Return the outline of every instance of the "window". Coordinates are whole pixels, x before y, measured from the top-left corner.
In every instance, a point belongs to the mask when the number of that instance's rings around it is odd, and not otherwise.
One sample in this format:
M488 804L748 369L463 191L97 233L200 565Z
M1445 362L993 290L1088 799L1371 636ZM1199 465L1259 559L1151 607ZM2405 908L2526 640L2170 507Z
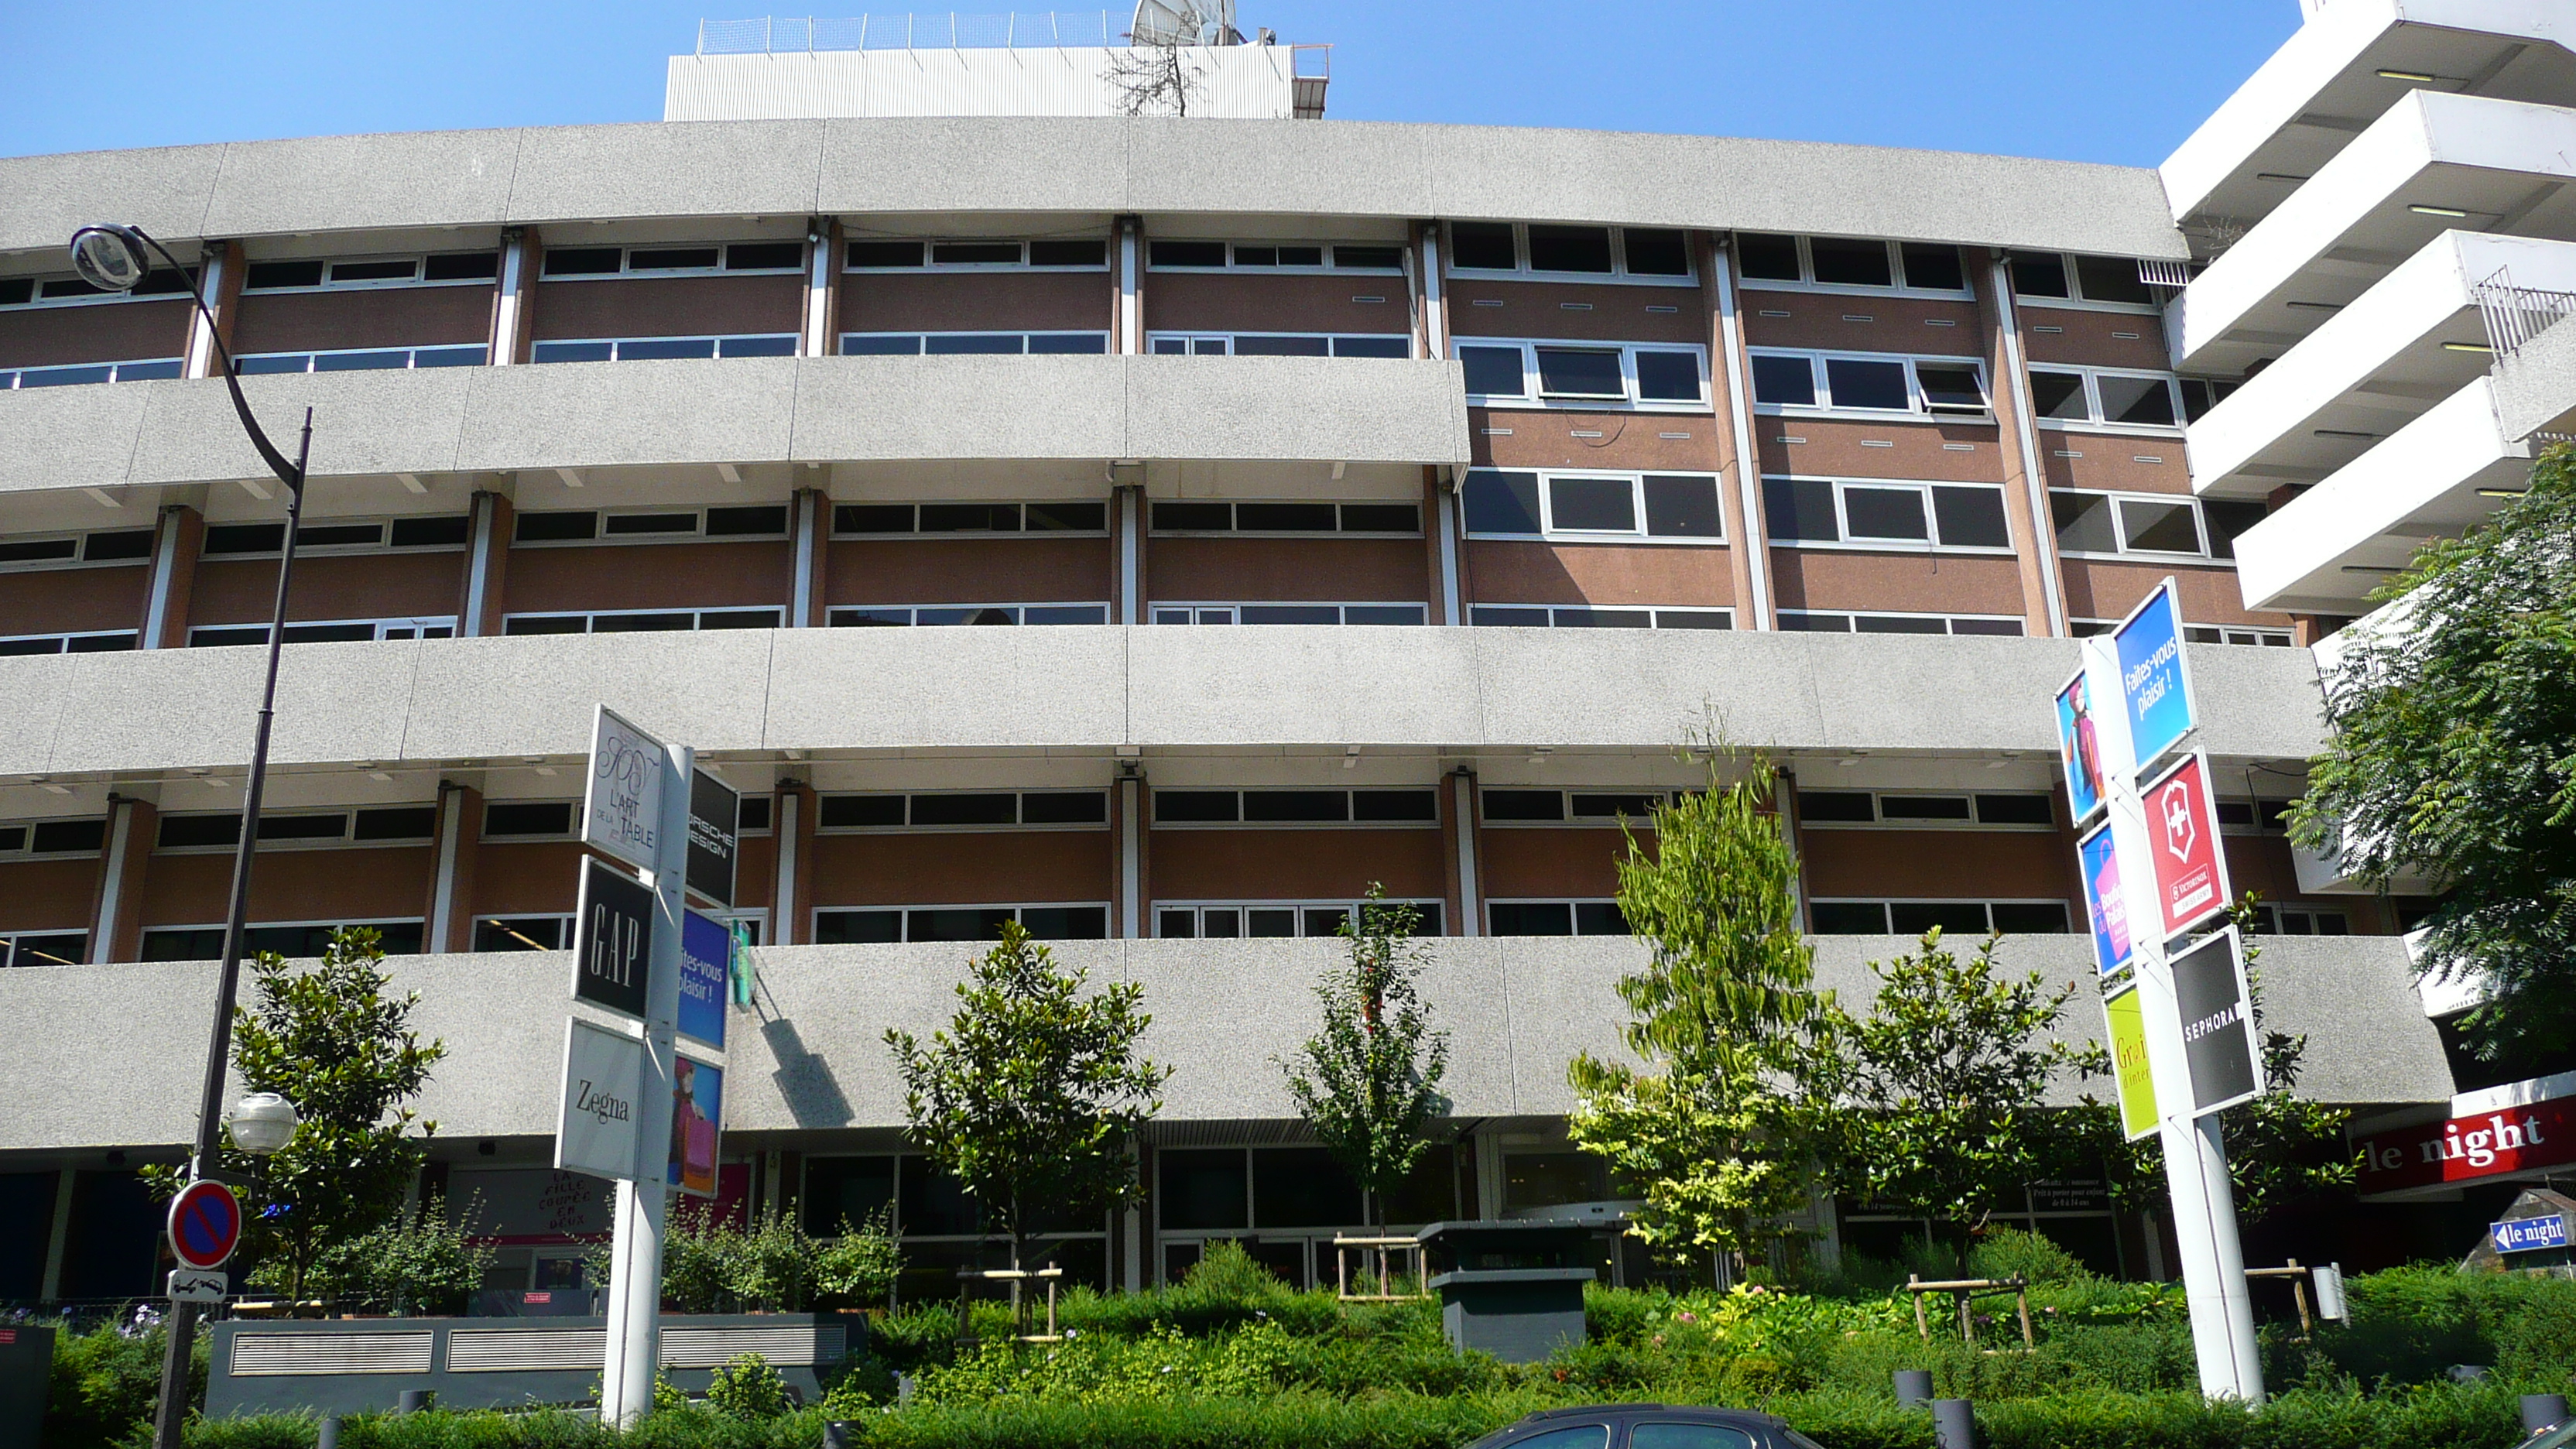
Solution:
M1220 270L1229 268L1279 272L1366 271L1401 273L1405 266L1405 248L1400 244L1371 243L1237 242L1149 239L1147 246L1147 266L1154 270Z
M75 965L84 963L87 952L87 936L85 932L19 932L0 934L0 968Z
M1156 936L1168 939L1212 939L1330 937L1337 935L1363 903L1356 901L1155 902ZM1443 935L1443 902L1436 900L1386 900L1385 905L1409 904L1417 911L1414 936Z
M298 528L297 555L364 553L387 549L404 551L461 548L468 542L470 524L466 514L372 520L306 519ZM283 520L211 524L205 530L200 553L207 558L273 556L282 552L285 534Z
M920 606L886 605L835 607L829 610L828 622L831 627L885 627L967 625L1029 625L1106 624L1108 612L1106 603L1062 604L938 605Z
M1820 899L1809 902L1811 930L1818 935L1887 935L1918 936L1936 927L1953 936L1981 936L1991 931L2006 934L2065 934L2070 931L2068 905L2062 900L1985 901L1973 900L1880 901Z
M1599 899L1591 900L1491 900L1487 904L1489 934L1500 936L1625 936L1634 934L1615 900Z
M97 854L104 847L106 823L104 817L19 821L0 826L0 857Z
M783 505L763 505L611 510L524 511L516 515L513 542L520 545L593 542L686 542L707 539L784 537L788 530L789 510Z
M0 657L101 652L119 652L135 649L138 636L132 631L99 631L58 635L35 635L0 637Z
M1816 632L2018 637L2024 634L2024 620L2018 616L1957 616L1783 609L1779 614L1779 628L1789 632Z
M1106 533L1107 504L1097 501L1051 501L1026 503L868 503L836 505L833 511L834 536L898 536L973 533L1025 534Z
M1244 533L1251 534L1361 534L1387 536L1419 536L1423 532L1419 504L1395 503L1156 501L1150 505L1149 524L1153 533L1192 534Z
M2070 255L2051 252L2014 252L2007 258L2017 298L2044 305L2087 305L2110 310L2151 311L2158 305L2157 291L2140 277L2140 264L2133 259Z
M1650 828L1652 811L1668 799L1663 791L1632 792L1506 787L1486 787L1480 790L1480 807L1485 825L1616 825L1623 821L1634 828Z
M2192 625L2185 628L2186 639L2192 643L2286 648L2295 646L2295 635L2287 629L2265 629L2236 626L2206 626ZM2117 625L2106 622L2102 633Z
M541 802L487 802L481 837L487 839L570 838L575 832L579 807L571 801L545 801Z
M295 622L287 625L282 634L286 643L346 642L453 638L456 632L454 616L423 618ZM188 647L219 647L266 644L270 626L266 625L200 626L190 629Z
M2254 929L2262 934L2340 936L2350 935L2349 921L2345 911L2290 906L2258 905Z
M1430 788L1367 788L1352 790L1327 789L1153 790L1152 823L1157 829L1239 825L1305 827L1332 825L1415 827L1436 825L1438 818L1437 790Z
M1851 828L1875 825L1907 829L1948 828L1997 828L2027 830L2055 830L2052 796L2042 793L1967 793L1819 790L1800 790L1795 797L1800 828Z
M51 535L25 535L0 537L0 571L65 565L149 562L155 534L149 528Z
M1026 333L988 332L902 333L843 333L839 341L842 356L990 355L1104 355L1108 349L1107 332L1076 332Z
M1155 624L1250 625L1366 625L1419 626L1426 623L1426 606L1418 603L1321 603L1307 602L1234 603L1156 602L1149 605L1149 612Z
M1855 355L1767 350L1752 353L1754 397L1759 408L1914 413L1937 417L1988 417L1990 410L1981 364L1973 359Z
M2205 557L2199 500L2181 496L2112 494L2051 490L2049 498L2061 553L2112 556L2136 554L2193 557Z
M437 810L433 804L319 812L302 811L282 813L262 811L257 836L262 845L401 844L429 841L435 832ZM236 812L175 814L160 817L155 847L158 851L231 850L239 843L242 815Z
M531 349L531 362L545 363L760 357L787 357L795 355L798 339L794 333L750 335L535 341Z
M984 271L1002 269L1055 270L1105 270L1109 263L1109 246L1106 238L903 240L873 239L849 241L845 255L846 269L853 271Z
M1629 406L1659 410L1696 410L1706 406L1705 348L1613 343L1587 344L1501 340L1480 338L1458 340L1456 351L1465 371L1465 390L1472 400L1534 400L1543 405L1598 407Z
M345 350L314 353L278 353L242 355L236 359L242 375L484 366L489 352L484 344L431 346L415 348Z
M999 938L1005 925L1017 920L1035 940L1091 940L1108 938L1108 907L1101 903L1035 905L966 905L816 910L814 942L821 945L991 941Z
M174 379L180 376L181 360L175 357L106 363L38 367L0 371L0 390L100 383Z
M1592 606L1491 605L1477 604L1470 609L1471 623L1479 627L1638 628L1728 630L1732 628L1731 608L1641 608Z
M781 627L781 609L772 607L722 609L601 611L593 613L540 613L506 615L503 628L506 635L533 635L636 632L677 632L731 629L773 629Z
M2172 375L2093 368L2032 367L2029 374L2034 410L2043 424L2170 428L2180 425L2177 404L2178 382Z
M1693 474L1597 474L1521 472L1471 469L1462 489L1466 532L1474 536L1543 537L1568 541L1646 541L1680 543L1723 543L1724 532L1715 476Z
M381 257L252 261L247 266L242 284L245 292L284 292L441 285L489 285L499 277L499 253L495 251Z
M386 955L416 955L422 951L423 923L419 917L347 921L252 924L244 930L245 953L274 952L292 959L318 958L325 952L335 931L362 926L378 932ZM225 930L221 925L148 928L143 932L141 958L145 963L221 959Z
M1619 279L1660 284L1682 284L1695 278L1686 233L1673 229L1478 222L1455 222L1450 225L1450 267L1453 271L1502 273L1598 280Z
M2002 487L1989 485L1767 477L1763 481L1768 538L1774 544L1796 546L1843 546L1876 548L2010 551L2011 544Z
M570 949L572 935L572 918L568 915L480 918L475 922L472 949L478 953L516 951L549 951Z
M818 832L853 833L995 829L1096 828L1106 826L1107 792L1094 790L966 791L831 794L821 797L816 818Z
M1404 359L1412 356L1412 339L1410 333L1339 335L1313 334L1191 334L1155 333L1148 335L1148 350L1155 355L1197 355L1349 357Z
M631 247L547 247L540 272L546 280L585 279L620 276L717 275L727 273L792 273L802 271L805 251L802 241L729 243L671 243Z
M2242 384L2234 381L2200 378L2179 378L2178 383L2186 421L2197 421Z
M198 271L189 268L184 274L156 265L148 277L130 292L102 291L74 275L0 277L0 308L86 304L112 304L133 301L185 298Z
M1973 296L1957 246L1858 239L1743 233L1736 238L1743 283L1750 289L1783 290L1926 292L1958 297Z
M2234 833L2286 834L2287 815L2294 802L2284 799L2222 800L2215 801L2217 817L2223 831Z

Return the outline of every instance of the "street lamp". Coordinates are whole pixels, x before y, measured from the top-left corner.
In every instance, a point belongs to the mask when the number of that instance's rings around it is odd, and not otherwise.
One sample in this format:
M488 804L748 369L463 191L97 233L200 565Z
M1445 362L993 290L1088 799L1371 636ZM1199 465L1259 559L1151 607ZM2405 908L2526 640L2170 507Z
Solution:
M251 878L270 744L275 697L312 429L311 409L306 410L296 458L289 463L261 429L240 387L238 369L205 302L199 281L160 243L133 225L104 224L82 227L70 241L71 264L84 281L107 292L129 293L149 278L156 255L187 282L189 295L223 364L223 375L237 414L255 450L288 491L287 517L268 636L265 678L248 775L196 1135L188 1173L191 1182L208 1175L214 1167L220 1142L223 1092L241 960ZM180 1449L197 1304L183 1301L172 1304L154 1435L155 1449ZM293 1129L293 1107L280 1098L286 1129L266 1151L273 1151ZM265 1105L251 1133L263 1136L276 1126ZM236 1133L245 1151L262 1150Z
M281 1094L262 1092L245 1095L226 1120L233 1144L242 1151L261 1157L273 1155L287 1144L300 1123L300 1117L292 1102Z

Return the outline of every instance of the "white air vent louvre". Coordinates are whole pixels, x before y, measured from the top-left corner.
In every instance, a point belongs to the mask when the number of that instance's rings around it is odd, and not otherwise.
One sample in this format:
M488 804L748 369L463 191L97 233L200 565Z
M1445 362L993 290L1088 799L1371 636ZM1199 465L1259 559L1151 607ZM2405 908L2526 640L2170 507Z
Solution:
M805 1366L839 1361L843 1356L846 1329L839 1324L818 1326L809 1324L773 1327L665 1328L661 1336L661 1363L668 1368L706 1368L720 1366L742 1353L758 1353L774 1365Z
M240 1334L234 1338L229 1373L235 1377L340 1374L378 1374L427 1373L431 1368L433 1333L425 1331L397 1333L306 1333Z
M606 1339L604 1328L540 1330L457 1330L449 1334L446 1368L451 1373L493 1372L597 1368L604 1362Z

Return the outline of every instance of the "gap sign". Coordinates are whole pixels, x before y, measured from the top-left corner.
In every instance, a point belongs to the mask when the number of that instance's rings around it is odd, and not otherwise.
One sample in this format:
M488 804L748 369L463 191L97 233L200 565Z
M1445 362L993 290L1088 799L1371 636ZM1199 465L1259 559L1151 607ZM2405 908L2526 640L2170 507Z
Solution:
M639 1020L646 1017L653 927L657 904L652 889L608 864L594 858L585 859L578 896L573 946L575 998Z

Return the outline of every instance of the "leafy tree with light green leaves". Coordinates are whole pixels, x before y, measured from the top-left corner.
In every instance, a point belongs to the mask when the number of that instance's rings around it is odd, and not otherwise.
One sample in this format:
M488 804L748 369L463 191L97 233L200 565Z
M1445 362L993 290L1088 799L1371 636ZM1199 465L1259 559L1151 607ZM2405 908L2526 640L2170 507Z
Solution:
M2052 1039L2075 987L2049 992L2039 971L2016 977L2000 970L1994 958L2001 937L1990 935L1967 957L1944 948L1938 927L1923 936L1918 950L1869 967L1881 984L1865 1018L1833 1008L1827 1035L1836 1048L1821 1057L1812 1081L1828 1107L1828 1166L1842 1192L1901 1205L1939 1225L1950 1249L1961 1257L1993 1209L2019 1203L2025 1185L2048 1175L2065 1129L2041 1102L2052 1074L2082 1061L2080 1047Z
M1368 1195L1371 1222L1384 1223L1386 1197L1400 1188L1430 1145L1430 1125L1449 1105L1437 1090L1448 1060L1447 1033L1434 1031L1415 984L1428 950L1415 936L1420 914L1410 902L1387 902L1382 884L1373 881L1358 909L1339 928L1347 957L1313 988L1322 1009L1321 1026L1283 1067L1291 1096L1318 1139Z
M470 1240L461 1220L450 1220L444 1196L432 1196L381 1227L326 1248L315 1265L313 1279L327 1296L374 1305L397 1314L463 1313L497 1253L491 1245Z
M2433 977L2476 977L2492 994L2464 1022L2472 1041L2489 1056L2559 1054L2576 1045L2576 448L2550 447L2531 470L2529 490L2461 539L2434 539L2372 598L2401 601L2401 624L2358 634L2324 682L2333 745L2311 762L2307 794L2290 813L2291 838L2308 849L2337 855L2344 870L2383 889L2401 872L2431 875L2446 891L2429 918L2418 965Z
M1140 1009L1142 986L1124 982L1085 997L1086 971L1059 971L1047 949L1013 921L955 990L959 1005L948 1027L925 1044L894 1028L884 1033L905 1088L910 1138L978 1202L988 1223L1009 1239L1012 1267L1018 1268L1040 1222L1094 1215L1139 1196L1129 1152L1133 1137L1155 1113L1170 1070L1139 1058L1135 1044L1152 1017Z
M1774 770L1767 758L1708 742L1709 787L1657 806L1651 818L1652 851L1623 823L1628 852L1618 865L1618 903L1631 929L1651 950L1647 969L1622 979L1616 988L1632 1014L1622 1037L1643 1068L1582 1053L1568 1067L1577 1102L1568 1120L1569 1137L1643 1192L1630 1232L1671 1258L1698 1248L1742 1257L1779 1232L1779 1221L1809 1202L1809 1123L1798 1084L1830 999L1812 989L1813 952L1800 929L1794 894L1795 860L1771 800Z
M291 963L275 952L260 952L250 963L254 1001L235 1010L232 1064L251 1092L278 1092L294 1104L302 1121L285 1147L264 1158L223 1145L216 1165L246 1181L243 1254L253 1286L301 1301L316 1284L315 1268L332 1249L393 1223L401 1216L436 1124L404 1105L424 1087L446 1048L435 1040L424 1045L409 1023L420 995L389 995L381 938L372 927L336 929L318 963ZM182 1168L147 1169L154 1191L167 1195L184 1185Z

